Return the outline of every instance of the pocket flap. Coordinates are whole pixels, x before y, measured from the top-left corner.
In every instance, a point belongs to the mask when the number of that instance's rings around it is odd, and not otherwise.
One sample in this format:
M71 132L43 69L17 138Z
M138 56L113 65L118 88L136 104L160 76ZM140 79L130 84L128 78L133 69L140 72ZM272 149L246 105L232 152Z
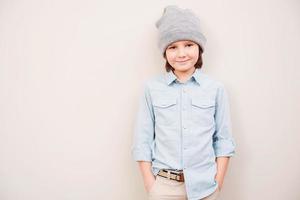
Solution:
M211 100L205 99L192 99L191 104L198 107L202 108L206 108L213 107L215 106L215 102Z
M162 107L168 107L176 104L177 103L177 99L169 99L165 98L167 99L157 99L153 101L153 106Z

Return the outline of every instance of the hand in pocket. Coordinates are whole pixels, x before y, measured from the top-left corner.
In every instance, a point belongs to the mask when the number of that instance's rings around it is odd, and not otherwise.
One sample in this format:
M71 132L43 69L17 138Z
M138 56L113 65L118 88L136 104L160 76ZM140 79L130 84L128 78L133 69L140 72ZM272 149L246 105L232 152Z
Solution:
M144 181L146 182L144 183L146 191L149 193L152 189L153 185L154 186L156 179L156 177L154 176L150 178Z

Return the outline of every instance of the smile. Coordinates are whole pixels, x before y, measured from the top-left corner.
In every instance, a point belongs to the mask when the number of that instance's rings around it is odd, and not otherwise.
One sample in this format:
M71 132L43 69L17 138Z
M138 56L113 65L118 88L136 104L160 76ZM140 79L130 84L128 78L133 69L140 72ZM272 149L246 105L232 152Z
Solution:
M182 61L178 61L176 62L183 63L187 61L189 61L189 58L188 60Z

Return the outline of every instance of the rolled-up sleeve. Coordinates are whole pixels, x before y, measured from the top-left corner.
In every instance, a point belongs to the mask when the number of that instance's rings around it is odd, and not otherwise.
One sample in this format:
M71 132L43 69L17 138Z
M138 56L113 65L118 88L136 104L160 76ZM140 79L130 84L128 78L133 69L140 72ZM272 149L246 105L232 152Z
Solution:
M215 153L216 157L226 156L229 157L233 156L235 154L235 150L236 144L232 134L231 120L230 111L229 101L227 93L223 84L221 83L217 93L216 100L216 104L215 119L216 129L213 135L213 146Z
M152 161L152 145L154 141L154 117L149 88L146 83L144 83L143 88L143 92L140 98L139 102L139 106L135 121L134 128L134 134L133 143L131 149L132 155L134 160L137 161Z

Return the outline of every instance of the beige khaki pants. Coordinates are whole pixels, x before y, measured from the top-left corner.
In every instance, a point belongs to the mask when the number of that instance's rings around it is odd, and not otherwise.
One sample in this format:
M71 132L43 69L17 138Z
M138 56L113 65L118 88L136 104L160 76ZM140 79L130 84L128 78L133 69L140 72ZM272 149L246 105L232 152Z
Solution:
M184 182L180 182L173 180L168 179L160 176L156 176L156 179L153 185L148 193L148 199L151 200L187 200L187 197L185 188L185 184ZM215 192L206 197L201 199L202 200L217 200L220 192L218 189Z

